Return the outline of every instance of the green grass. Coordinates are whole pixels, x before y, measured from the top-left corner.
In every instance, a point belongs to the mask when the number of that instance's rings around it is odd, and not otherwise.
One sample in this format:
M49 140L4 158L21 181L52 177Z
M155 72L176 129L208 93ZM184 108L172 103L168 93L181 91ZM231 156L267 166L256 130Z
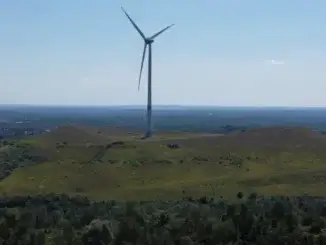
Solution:
M218 196L222 195L227 198L234 197L239 190L246 193L255 191L269 195L278 194L309 194L324 195L326 172L326 165L319 163L315 164L313 169L307 169L300 164L286 168L280 164L276 165L265 165L257 163L247 163L241 168L207 164L146 165L134 168L130 165L105 164L83 165L67 163L62 164L52 163L32 166L19 169L0 183L0 190L8 194L36 194L52 192L85 195L95 199L166 199L177 198L189 195L194 196Z
M292 129L288 130L273 128L224 136L188 135L184 133L164 133L151 140L142 141L135 139L124 140L124 145L106 149L102 146L119 138L117 132L112 139L109 134L100 136L90 131L79 133L80 128L74 132L66 128L64 132L56 132L38 137L29 137L21 140L21 142L37 146L51 157L49 162L17 169L8 177L0 182L0 192L10 195L23 194L38 194L50 192L85 195L96 200L107 199L116 199L120 200L133 199L172 199L187 196L223 196L231 199L239 190L245 193L256 192L268 195L282 194L287 195L299 195L303 194L324 195L326 180L326 138L314 132L303 129ZM180 149L168 149L166 143L179 143ZM57 141L67 141L68 145L57 150L56 145ZM87 147L85 142L92 142L95 147Z

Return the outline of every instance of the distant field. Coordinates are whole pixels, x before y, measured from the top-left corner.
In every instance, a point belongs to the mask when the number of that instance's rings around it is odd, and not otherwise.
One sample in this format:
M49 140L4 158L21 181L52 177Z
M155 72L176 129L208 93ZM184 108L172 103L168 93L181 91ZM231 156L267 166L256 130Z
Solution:
M326 176L326 136L310 129L300 128L288 128L276 127L257 129L234 133L227 135L213 135L179 132L160 132L152 140L140 140L141 134L135 131L129 131L110 128L97 128L70 125L58 129L48 134L24 138L14 143L30 145L38 148L40 153L46 153L47 158L45 162L20 168L13 171L11 175L0 182L0 192L10 195L44 193L52 192L85 195L95 199L172 199L190 195L195 196L223 196L227 198L234 197L237 192L242 191L246 193L253 191L269 195L279 194L294 195L299 194L324 195ZM169 148L167 144L174 144L178 147L174 149Z

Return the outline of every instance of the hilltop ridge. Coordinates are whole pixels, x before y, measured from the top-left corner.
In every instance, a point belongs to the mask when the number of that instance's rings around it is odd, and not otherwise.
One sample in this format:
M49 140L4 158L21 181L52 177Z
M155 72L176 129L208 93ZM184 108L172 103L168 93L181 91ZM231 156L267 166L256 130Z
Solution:
M222 135L176 132L158 132L153 139L145 140L140 139L141 134L135 130L110 127L94 127L83 125L63 125L52 131L41 135L24 137L10 142L17 150L11 157L19 164L10 167L10 173L0 183L0 192L8 194L45 194L51 192L73 195L80 194L97 199L164 199L177 198L187 195L217 195L233 196L239 191L255 191L267 194L310 194L319 195L323 193L326 176L326 135L311 129L299 127L268 127L245 130ZM21 162L22 153L28 160ZM33 165L33 158L39 160Z

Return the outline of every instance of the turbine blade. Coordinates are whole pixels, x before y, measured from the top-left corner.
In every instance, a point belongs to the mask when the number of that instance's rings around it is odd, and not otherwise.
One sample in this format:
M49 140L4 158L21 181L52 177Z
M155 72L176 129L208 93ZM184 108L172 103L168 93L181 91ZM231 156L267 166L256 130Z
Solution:
M122 11L124 12L126 16L134 27L145 41L146 37L145 36L140 29L136 24L131 18L128 14L124 9L125 8L121 7Z
M168 26L163 29L155 34L148 39L154 39L155 38L164 32L168 29L172 27L173 26L175 25L173 24L172 24Z
M141 79L142 74L143 66L146 53L147 44L145 42L142 58L140 72L139 77L138 90L139 92Z

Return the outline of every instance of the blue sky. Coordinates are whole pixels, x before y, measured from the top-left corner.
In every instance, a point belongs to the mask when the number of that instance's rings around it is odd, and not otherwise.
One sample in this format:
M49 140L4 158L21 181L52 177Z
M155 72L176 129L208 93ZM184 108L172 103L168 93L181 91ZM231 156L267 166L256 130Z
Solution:
M238 0L167 0L163 1L143 0L125 0L121 1L109 0L58 0L54 1L34 0L0 1L0 104L38 104L111 105L145 104L147 89L146 63L140 92L137 91L137 81L143 44L140 37L127 20L119 7L123 6L144 32L148 36L173 22L177 25L158 37L153 46L153 104L159 104L241 106L326 106L326 1L322 0L309 1L305 0L288 1L282 0L265 1L257 0L242 1Z

